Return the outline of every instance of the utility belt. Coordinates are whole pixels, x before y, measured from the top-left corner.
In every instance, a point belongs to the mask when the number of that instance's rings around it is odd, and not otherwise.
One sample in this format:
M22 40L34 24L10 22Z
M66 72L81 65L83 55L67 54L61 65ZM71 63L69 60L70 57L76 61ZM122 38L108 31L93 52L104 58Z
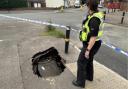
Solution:
M83 30L79 32L79 37L80 41L85 41L85 43L88 39L88 33L85 31ZM96 41L99 41L100 39L97 35Z
M96 41L93 47L94 48L98 46L99 44L100 46L102 42L101 38L100 40ZM83 41L82 43L84 48L88 47L88 42L87 41Z

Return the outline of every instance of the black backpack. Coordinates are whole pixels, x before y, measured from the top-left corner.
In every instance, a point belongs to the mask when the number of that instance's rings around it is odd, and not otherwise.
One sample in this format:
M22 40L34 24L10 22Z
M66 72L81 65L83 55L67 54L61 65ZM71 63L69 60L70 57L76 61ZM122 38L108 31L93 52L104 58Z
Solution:
M64 71L65 67L65 65L64 65L66 61L61 57L56 49L57 48L52 47L44 51L39 52L33 55L32 60L32 67L33 73L39 77L46 77L58 75Z

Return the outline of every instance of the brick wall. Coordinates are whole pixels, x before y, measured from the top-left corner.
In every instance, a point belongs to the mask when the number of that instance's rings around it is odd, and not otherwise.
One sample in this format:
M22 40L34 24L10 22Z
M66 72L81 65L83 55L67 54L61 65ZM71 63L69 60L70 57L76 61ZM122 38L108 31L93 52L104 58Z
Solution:
M128 11L128 1L124 1L126 2L121 2L121 4L120 9L126 11Z

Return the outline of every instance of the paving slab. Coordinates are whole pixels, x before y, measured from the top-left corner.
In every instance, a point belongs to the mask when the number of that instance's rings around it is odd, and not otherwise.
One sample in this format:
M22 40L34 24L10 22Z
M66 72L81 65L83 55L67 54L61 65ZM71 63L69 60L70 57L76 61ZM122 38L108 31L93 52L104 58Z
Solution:
M46 27L39 24L31 23L23 21L11 19L6 18L2 17L0 17L0 40L10 40L14 41L18 43L18 41L33 37L40 36L45 30L44 28Z
M24 85L25 89L80 89L72 85L72 80L76 78L75 77L71 72L69 69L65 69L65 71L61 74L58 76L51 77L45 78L39 78L35 75L33 74L31 62L31 57L37 52L48 49L50 47L54 46L59 52L62 57L67 60L68 63L74 62L78 59L76 59L78 55L74 50L73 52L74 48L70 46L70 50L68 55L64 54L64 39L57 38L51 37L44 37L40 36L42 37L36 37L35 39L35 37L28 40L28 39L21 42L18 46L20 62L22 74L23 80ZM77 55L75 55L73 54L77 54ZM74 57L74 61L73 59Z
M2 41L4 42L0 42L0 89L24 89L23 86L21 74L20 68L19 59L18 53L17 46L14 42L6 41Z
M95 69L94 76L94 80L93 82L87 81L86 82L86 88L84 89L128 89L128 81L123 78L116 73L104 66L95 61L94 62L94 71ZM77 64L75 63L69 63L68 65L67 63L67 67L71 72L72 70L72 72L76 77L77 71Z

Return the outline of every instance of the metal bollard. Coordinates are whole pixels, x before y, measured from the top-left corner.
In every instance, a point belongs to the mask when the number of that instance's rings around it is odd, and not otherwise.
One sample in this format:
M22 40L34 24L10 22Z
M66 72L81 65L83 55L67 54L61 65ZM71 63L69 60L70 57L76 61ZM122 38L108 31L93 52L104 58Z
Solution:
M109 10L108 8L108 12L109 14Z
M66 31L65 44L65 53L67 54L68 53L69 43L70 35L71 27L69 26L68 25Z
M80 9L82 12L83 10L83 6L81 4Z
M104 21L106 17L106 11L104 11Z
M125 13L126 12L123 12L121 22L121 24L123 24Z
M117 9L114 9L114 13L116 10Z
M64 12L64 7L62 6L61 5L60 12Z
M114 9L112 7L112 12L114 12Z

